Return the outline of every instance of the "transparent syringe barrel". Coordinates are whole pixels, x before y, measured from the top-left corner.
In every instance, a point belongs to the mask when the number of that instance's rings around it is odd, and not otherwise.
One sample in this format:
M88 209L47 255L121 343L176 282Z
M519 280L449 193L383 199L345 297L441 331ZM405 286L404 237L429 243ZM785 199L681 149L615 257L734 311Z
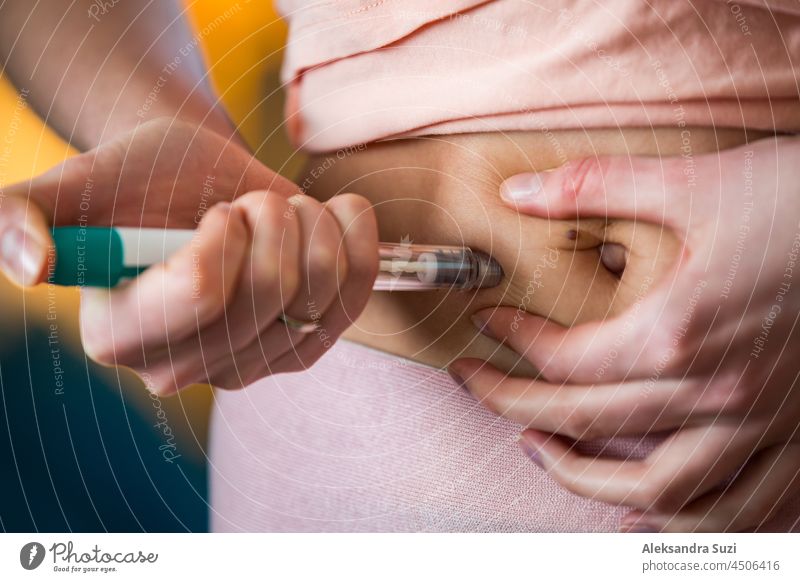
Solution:
M381 291L406 290L422 290L447 288L470 289L482 286L491 286L482 283L491 283L495 285L499 282L499 277L495 277L492 266L488 269L491 277L498 281L486 281L487 265L497 265L484 255L480 255L466 247L381 243L379 249L380 262L379 273L373 289Z

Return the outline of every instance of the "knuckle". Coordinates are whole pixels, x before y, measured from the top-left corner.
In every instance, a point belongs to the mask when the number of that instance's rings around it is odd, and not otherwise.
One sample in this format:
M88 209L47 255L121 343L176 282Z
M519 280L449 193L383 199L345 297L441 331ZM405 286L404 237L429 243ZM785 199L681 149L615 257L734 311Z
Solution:
M338 275L340 259L336 248L332 249L321 241L317 241L316 243L312 243L308 251L307 261L308 275L309 279L320 281L329 281Z
M350 269L350 264L346 253L343 247L339 246L339 252L335 254L335 265L336 281L339 286L341 286L348 276Z
M298 271L298 259L295 254L294 243L287 243L287 233L290 228L290 223L297 219L290 203L285 197L278 195L269 195L262 209L262 216L258 228L266 229L271 236L274 246L274 259L265 261L258 266L260 270L260 277L268 288L277 290L283 298L292 298L296 294L300 284L300 275ZM293 252L286 252L289 248Z
M573 414L575 411L573 405L565 398L558 400L552 407L552 413L557 422L556 432L568 436L572 437L579 421L578 416Z
M215 319L219 317L224 313L225 307L225 290L223 282L219 280L219 277L199 276L198 286L195 292L191 296L191 302L198 318L202 321L207 321Z
M650 510L654 509L655 503L661 492L652 479L644 479L636 485L635 491L632 497L633 505L644 510Z
M593 418L591 421L583 420L581 424L575 429L578 436L574 437L579 440L586 441L591 441L603 438L604 435Z
M269 196L252 211L248 213L249 226L252 234L251 239L251 257L264 257L257 266L259 275L268 280L275 280L280 267L277 261L272 260L272 255L276 255L280 252L283 235L281 227L285 220L282 216L288 206L274 196Z
M694 387L694 394L697 399L697 411L708 414L721 414L737 416L752 415L757 411L762 387L753 385L746 377L736 371L721 371L713 375L703 382L698 382Z
M663 493L656 495L656 496L651 505L652 509L660 513L672 514L677 512L682 508L684 504L677 496L673 496L665 492L661 492Z
M163 115L159 115L150 120L147 124L153 127L157 127L163 129L186 128L192 127L189 123L181 119Z
M674 162L666 158L656 159L658 161L657 170L663 177L665 184L679 184L687 182L686 165L682 162ZM673 196L669 202L673 204L682 204L683 201L677 196ZM712 201L711 192L708 192L708 199ZM693 199L698 198L693 196ZM698 202L695 199L695 204Z
M269 293L281 289L282 280L281 271L281 264L277 261L264 261L252 267L255 272L254 278L259 289L259 291Z
M684 506L687 500L685 494L680 492L677 487L668 485L664 486L657 482L650 491L651 499L651 505L654 510L663 513L676 513Z
M336 208L340 209L354 219L358 217L363 212L371 210L371 204L367 199L360 195L352 193L346 193L335 196L332 200L335 204Z
M759 391L754 389L745 382L738 381L738 379L729 377L718 380L719 387L715 387L714 391L717 400L716 404L718 409L737 416L742 416L747 415L753 412L759 399Z
M673 513L679 509L682 504L677 501L677 497L673 486L662 478L654 475L650 472L644 476L636 486L634 497L635 504L640 508L661 513Z
M581 400L577 395L573 396L570 392L563 390L556 396L557 400L554 406L555 417L559 423L558 433L577 440L593 440L601 436L595 415Z
M261 206L262 213L269 218L265 219L271 224L274 222L282 222L288 216L287 213L291 210L291 206L287 197L281 195L267 190L263 195Z
M563 201L578 205L581 199L592 193L605 191L606 174L611 163L610 158L594 156L596 157L588 157L568 163L562 186L559 193Z
M680 347L675 345L673 329L671 325L658 325L652 327L647 337L643 339L642 356L646 362L651 362L663 373L668 373L679 367L679 361Z
M258 191L252 191L241 196L232 202L232 207L239 209L242 213L245 221L249 227L254 232L262 227L268 206L266 201L267 199L266 193Z
M543 350L536 350L531 345L526 352L535 368L539 369L542 379L551 383L556 383L567 382L570 378L573 372L573 367L570 362L566 362ZM564 419L565 415L558 418Z
M689 381L682 387L682 393L688 398L694 399L692 403L696 412L702 414L713 414L715 415L724 410L732 413L731 400L733 384L726 381L723 377L718 378L714 377L704 382L702 381L696 383Z
M568 410L564 410L565 417L562 424L564 427L566 435L578 440L593 440L596 436L596 431L594 427L594 419L583 410L570 405Z
M287 264L281 261L282 268L278 269L274 280L277 281L278 288L285 304L295 297L300 288L301 277L295 264Z

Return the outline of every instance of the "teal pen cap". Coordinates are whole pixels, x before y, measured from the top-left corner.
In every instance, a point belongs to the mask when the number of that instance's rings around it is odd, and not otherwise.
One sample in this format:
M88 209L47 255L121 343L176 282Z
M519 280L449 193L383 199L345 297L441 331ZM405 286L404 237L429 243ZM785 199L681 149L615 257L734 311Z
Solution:
M113 228L73 227L56 227L52 232L56 250L55 268L51 272L48 282L60 285L67 285L112 287L117 284L123 275L123 250L121 238Z
M151 265L165 260L182 246L190 241L195 231L146 228L69 226L52 228L56 254L55 265L47 281L53 284L71 286L114 287L122 280L135 277Z

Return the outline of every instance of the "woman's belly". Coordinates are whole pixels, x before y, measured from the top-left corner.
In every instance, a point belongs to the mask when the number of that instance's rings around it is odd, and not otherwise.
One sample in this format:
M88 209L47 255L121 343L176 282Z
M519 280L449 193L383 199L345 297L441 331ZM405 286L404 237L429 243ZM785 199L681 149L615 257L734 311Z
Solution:
M379 143L310 159L303 183L308 193L323 200L342 192L356 192L373 201L383 241L466 245L491 253L502 265L507 277L498 288L474 292L444 291L405 293L375 292L363 314L345 334L351 341L442 368L454 358L467 356L488 359L501 368L523 372L532 371L516 355L476 332L469 319L471 314L485 307L508 305L545 316L565 325L618 314L665 272L680 248L676 238L656 225L613 220L554 221L524 216L501 204L498 185L512 174L553 168L571 159L605 154L684 155L690 163L692 156L744 143L744 131L693 128L685 130L651 129L604 130L438 136ZM630 248L629 267L620 278L609 272L599 262L598 244L604 239ZM566 235L573 228L581 233L577 242Z

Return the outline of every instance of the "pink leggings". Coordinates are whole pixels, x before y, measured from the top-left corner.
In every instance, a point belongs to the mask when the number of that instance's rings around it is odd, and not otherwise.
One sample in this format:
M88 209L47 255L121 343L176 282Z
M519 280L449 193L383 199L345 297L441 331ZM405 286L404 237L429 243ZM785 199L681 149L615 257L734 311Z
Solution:
M626 509L575 496L558 485L523 455L515 444L520 427L485 410L451 380L445 372L341 340L320 362L306 372L267 378L239 392L218 391L212 426L210 469L213 531L322 532L442 532L615 531ZM652 450L658 439L624 439L586 444L585 450L639 458ZM774 520L759 529L765 531L799 531L800 498L793 499Z

